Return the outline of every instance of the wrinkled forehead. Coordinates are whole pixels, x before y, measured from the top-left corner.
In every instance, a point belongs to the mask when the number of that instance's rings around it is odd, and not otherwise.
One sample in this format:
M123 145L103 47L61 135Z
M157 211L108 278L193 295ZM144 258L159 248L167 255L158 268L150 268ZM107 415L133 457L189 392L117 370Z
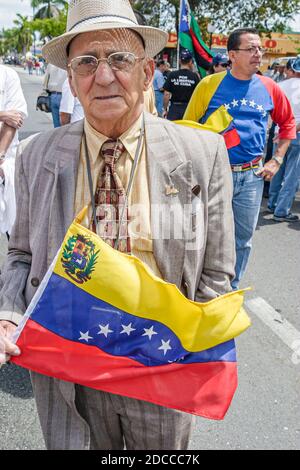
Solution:
M123 28L110 30L96 31L85 33L81 33L74 38L69 45L68 50L68 55L73 57L84 52L100 50L105 53L118 52L131 52L137 56L144 55L145 50L143 40L139 34L132 30Z

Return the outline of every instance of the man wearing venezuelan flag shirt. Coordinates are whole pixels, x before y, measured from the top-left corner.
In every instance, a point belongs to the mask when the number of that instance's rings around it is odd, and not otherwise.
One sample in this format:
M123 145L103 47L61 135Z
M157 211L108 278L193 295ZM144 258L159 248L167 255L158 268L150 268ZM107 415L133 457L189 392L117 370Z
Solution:
M234 188L232 205L234 214L235 226L236 256L235 277L232 283L232 288L237 289L240 281L246 269L251 249L252 239L257 223L261 203L263 188L263 180L270 181L279 169L291 140L295 138L296 132L295 121L289 101L276 83L266 77L255 74L259 69L264 51L261 46L261 41L257 31L249 28L242 28L231 33L228 40L228 52L232 65L232 70L209 76L202 80L195 90L183 119L194 121L205 124L213 113L217 111L223 115L232 118L230 127L222 129L229 152ZM266 138L268 114L279 127L278 143L276 151L272 159L264 165L262 159ZM212 116L211 121L217 127L217 123ZM199 149L199 158L201 158L201 149ZM219 127L216 131L221 132Z

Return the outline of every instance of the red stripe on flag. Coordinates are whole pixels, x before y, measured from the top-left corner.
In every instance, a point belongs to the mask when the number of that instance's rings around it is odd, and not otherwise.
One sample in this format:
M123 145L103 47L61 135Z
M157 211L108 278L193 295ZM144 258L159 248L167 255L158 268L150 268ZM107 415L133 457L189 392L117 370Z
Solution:
M233 129L229 131L223 134L223 135L227 149L237 146L240 144L240 137L236 129Z
M18 357L13 358L11 362L41 374L80 384L88 387L150 402L212 419L223 419L230 404L237 385L237 371L236 362L219 362L184 364L175 363L167 365L152 367L148 367L128 358L109 355L96 347L67 340L47 330L32 320L28 320L17 342L22 354Z
M190 30L190 34L192 38L194 48L203 59L210 63L212 62L212 58L206 51L199 42L199 41L195 35L195 34L191 28Z

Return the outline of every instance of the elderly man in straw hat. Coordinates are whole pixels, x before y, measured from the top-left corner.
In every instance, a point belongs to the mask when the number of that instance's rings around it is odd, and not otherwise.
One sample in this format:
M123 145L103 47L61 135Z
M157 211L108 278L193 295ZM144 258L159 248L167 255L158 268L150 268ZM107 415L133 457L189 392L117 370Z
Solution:
M149 266L156 275L177 286L190 299L200 301L209 300L227 292L234 274L233 223L231 209L232 183L225 146L220 136L180 126L153 116L143 111L143 94L151 85L154 72L153 58L166 44L166 33L154 28L138 25L128 0L70 0L67 32L45 45L43 52L48 62L67 70L72 91L84 107L85 119L33 138L17 161L17 217L11 238L0 298L0 363L20 353L9 339L54 257L74 216L87 204L90 208L86 224L113 247L136 256ZM122 449L125 442L126 449L187 449L192 423L190 415L141 401L96 390L33 373L31 377L39 416L47 449ZM123 200L123 219L112 220L101 205L103 198L113 206Z

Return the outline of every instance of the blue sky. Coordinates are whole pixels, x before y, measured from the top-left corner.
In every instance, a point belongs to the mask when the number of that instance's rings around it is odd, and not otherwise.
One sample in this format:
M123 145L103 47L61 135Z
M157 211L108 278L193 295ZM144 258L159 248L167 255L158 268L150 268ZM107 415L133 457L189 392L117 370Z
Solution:
M13 26L13 20L16 16L16 12L23 15L32 16L32 9L30 5L30 0L0 0L0 30L3 27L8 28ZM300 15L298 15L295 25L294 29L300 32Z

